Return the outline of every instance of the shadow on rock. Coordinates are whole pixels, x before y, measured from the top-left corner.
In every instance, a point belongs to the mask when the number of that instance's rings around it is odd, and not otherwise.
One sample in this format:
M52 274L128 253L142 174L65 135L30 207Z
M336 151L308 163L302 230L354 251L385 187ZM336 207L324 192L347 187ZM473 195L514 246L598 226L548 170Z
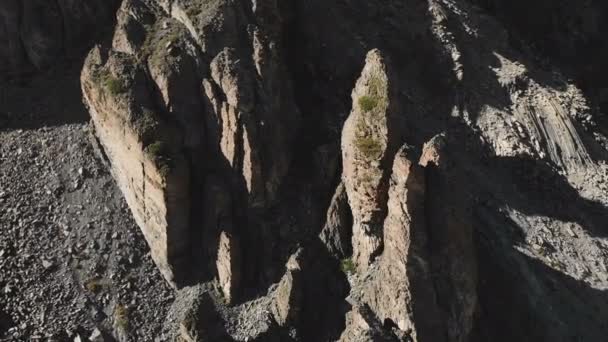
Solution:
M565 221L578 223L588 231L592 236L604 237L608 236L608 231L605 225L608 220L608 209L603 204L582 197L577 189L575 189L557 169L544 161L518 157L492 158L491 164L498 177L502 177L503 190L508 200L507 205L529 215L541 215Z
M482 304L476 331L476 341L602 341L608 332L608 291L594 288L589 284L571 277L515 249L510 238L500 231L519 229L506 219L503 223L491 219L485 214L477 226L477 249L480 271L479 297ZM494 232L482 229L487 224L492 224Z

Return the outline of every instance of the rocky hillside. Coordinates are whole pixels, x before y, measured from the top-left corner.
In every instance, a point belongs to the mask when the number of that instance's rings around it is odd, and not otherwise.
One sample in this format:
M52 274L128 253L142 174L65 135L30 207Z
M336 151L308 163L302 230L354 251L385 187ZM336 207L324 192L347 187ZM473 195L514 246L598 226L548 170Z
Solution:
M151 258L176 297L162 320L148 311L160 298L144 298L140 321L152 322L154 330L121 323L120 300L102 300L100 306L115 314L81 325L122 341L145 340L218 341L601 341L608 333L608 241L605 229L608 221L608 147L605 103L606 7L601 1L355 0L282 2L273 0L122 0L114 22L105 15L114 8L57 0L58 15L28 25L29 0L18 6L0 5L0 43L13 48L0 58L13 64L3 72L22 79L26 65L43 71L46 61L65 58L67 49L97 42L84 61L80 77L82 99L90 115L91 143L80 148L98 150L96 163L106 164L149 248ZM10 305L0 307L12 319L6 337L31 337L18 324L36 325ZM105 40L93 38L87 28L92 23L115 29ZM144 281L144 263L130 265L136 283ZM14 223L2 227L22 238L10 210L6 211ZM63 23L62 34L50 40L51 26ZM157 280L145 291L161 291ZM22 163L20 157L8 154L7 160ZM122 253L119 242L107 248ZM6 14L21 13L18 23ZM1 203L15 204L13 196Z

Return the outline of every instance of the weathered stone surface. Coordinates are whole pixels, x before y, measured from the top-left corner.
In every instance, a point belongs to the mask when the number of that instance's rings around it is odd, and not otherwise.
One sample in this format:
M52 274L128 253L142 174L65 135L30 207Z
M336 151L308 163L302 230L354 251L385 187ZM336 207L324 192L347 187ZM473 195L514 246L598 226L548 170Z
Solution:
M388 192L388 178L390 167L399 139L397 132L398 127L394 124L397 108L389 67L380 51L374 49L368 53L365 66L352 93L353 109L343 127L342 138L343 178L353 216L353 259L358 269L363 272L382 249L382 221L386 213L386 200Z
M351 241L352 237L352 217L344 184L340 183L336 189L327 212L325 224L319 236L331 254L337 258L342 259L348 256L352 253Z
M143 5L140 0L124 0L117 14L117 23L114 32L112 44L114 50L124 53L132 55L136 54L138 50L144 45L147 33L144 25L153 23L154 17L150 9Z
M178 150L177 145L170 137L172 128L159 124L151 95L145 87L143 71L133 64L132 60L123 56L111 55L105 61L101 49L95 49L89 56L82 73L82 86L85 100L88 104L96 134L112 167L112 172L151 248L153 258L169 282L174 285L182 281L185 274L177 265L187 260L189 233L190 197L190 171L184 156Z
M202 272L206 282L216 279L229 306L220 310L234 326L269 307L277 329L303 340L336 340L346 324L345 340L401 339L420 341L467 341L471 338L477 311L477 272L475 254L469 185L484 199L500 202L499 208L517 207L529 217L563 217L552 209L522 205L515 195L462 172L499 174L487 164L508 164L523 156L552 163L567 173L596 164L587 143L593 136L579 130L577 119L586 106L575 87L526 68L527 60L509 49L508 34L498 24L471 9L467 1L392 2L384 3L355 0L347 5L318 0L290 3L276 1L124 0L110 51L99 50L99 70L104 71L96 84L93 71L83 82L96 129L116 172L119 183L140 182L139 169L130 165L159 142L168 147L172 165L186 171L160 185L160 195L147 199L143 191L122 186L134 212L164 206L168 218L147 232L155 257L170 275ZM439 136L425 147L420 160L410 148L397 152L402 131L416 147L441 131L456 132L461 140L448 144ZM339 272L338 259L349 259L351 254L358 270L348 270L354 309L344 321L348 288L344 272ZM167 246L179 246L180 256L202 255L202 262L180 263ZM336 181L340 152L342 156L342 180L328 208L324 207ZM154 159L146 175L164 171L165 155ZM371 48L363 69L349 102L348 95L366 51ZM234 336L264 336L251 325ZM284 271L282 267L290 254L302 247ZM505 246L526 243L506 237ZM579 207L594 206L578 198ZM478 228L493 237L492 228ZM588 191L600 198L602 190ZM138 120L151 112L150 121ZM372 18L385 18L380 25Z
M241 264L240 247L235 236L224 231L222 231L219 238L219 246L217 260L217 265L218 279L225 299L227 303L231 303L235 299L238 288L240 284L240 274Z
M221 316L217 310L215 299L218 295L209 284L202 284L196 286L186 287L180 290L176 294L176 298L169 311L165 320L162 335L158 336L163 340L172 341L194 342L205 341L228 341L229 337L226 335Z
M390 321L403 332L407 332L413 341L445 341L445 325L441 319L431 273L431 266L428 231L425 207L425 199L426 189L424 169L416 163L414 153L405 145L397 154L394 161L390 185L387 217L384 223L384 250L379 260L379 266L363 290L361 300L368 304L382 322Z
M340 271L338 261L331 257L319 239L315 239L292 254L287 263L285 272L272 296L271 311L278 325L290 329L294 329L293 333L298 340L336 340L342 331L342 317L346 312L345 308L347 304L344 300L347 294L347 287L346 280ZM319 310L322 306L323 310Z
M303 296L302 283L302 264L303 250L299 250L295 254L291 256L286 265L286 273L282 278L275 293L273 305L272 309L275 319L280 326L284 326L296 323L301 309Z
M143 218L137 220L146 234L158 262L163 265L166 277L179 286L182 279L175 280L175 274L217 275L227 298L232 299L238 283L238 260L241 254L243 234L259 235L256 231L234 226L247 224L244 218L250 210L263 210L275 200L289 168L291 144L298 122L299 112L294 103L290 83L282 57L274 51L282 36L272 29L280 28L280 9L275 3L253 8L279 21L254 20L245 13L250 10L241 2L225 1L204 2L126 0L120 8L112 46L108 51L99 51L98 65L93 68L90 57L83 73L83 87L96 129L109 131L97 134L105 149L124 149L129 152L106 151L116 174L128 174L118 181L136 217L146 217L144 208L159 207L164 220L153 225ZM137 167L122 168L161 146L157 170L146 170L145 175L168 171L157 186L147 185L144 191L125 183L138 183L142 173ZM202 265L177 263L179 258L170 257L179 250L183 254L203 255ZM228 194L218 196L209 179L221 173L221 189ZM156 187L161 198L150 198L145 194ZM226 227L218 221L227 217L232 221ZM114 64L121 67L120 72L112 69ZM103 123L113 120L113 125Z
M343 342L395 342L399 340L393 335L385 331L385 329L368 306L364 305L354 307L346 314L346 328L343 332L338 341Z

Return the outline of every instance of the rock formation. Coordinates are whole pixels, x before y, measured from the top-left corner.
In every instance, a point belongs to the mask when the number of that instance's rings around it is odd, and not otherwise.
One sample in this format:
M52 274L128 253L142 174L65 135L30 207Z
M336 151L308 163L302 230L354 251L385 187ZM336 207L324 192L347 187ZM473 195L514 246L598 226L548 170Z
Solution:
M266 207L276 200L278 190L287 172L292 132L296 129L299 114L290 97L290 86L279 51L281 14L277 6L257 6L248 9L238 2L159 3L133 0L124 1L118 13L118 23L111 48L96 48L87 60L82 76L85 99L90 108L98 137L112 165L113 172L152 248L154 258L169 281L178 286L190 282L184 275L199 272L217 272L227 294L233 292L237 270L235 265L236 241L256 232L237 225L245 224L249 213ZM205 254L208 249L218 250L218 270L193 270L182 263L194 254ZM228 204L218 196L230 198ZM265 23L266 16L276 20ZM193 241L198 235L205 241ZM253 10L256 17L247 16Z
M344 125L342 136L343 179L353 215L353 258L359 271L365 270L382 249L381 223L386 213L386 200L388 192L388 175L390 171L390 162L399 141L398 128L395 117L399 115L394 93L396 85L389 78L391 71L379 50L373 50L367 56L365 66L352 94L353 104L351 113Z
M149 243L154 259L170 284L179 288L192 283L215 281L226 304L235 305L257 298L256 308L267 307L277 328L262 328L267 333L305 340L342 336L342 340L408 338L418 341L470 341L479 332L474 329L480 310L477 242L474 237L476 196L485 196L491 187L478 192L470 175L485 169L491 158L531 158L548 162L566 174L579 175L594 167L592 147L575 120L589 110L580 91L568 83L561 87L544 87L547 77L509 47L506 30L465 1L416 1L378 6L358 2L349 9L316 1L305 4L284 5L273 1L180 1L124 0L120 9L112 44L95 48L89 55L82 74L83 91L92 116L97 137L111 165L113 173ZM384 42L357 25L363 19L355 9L392 13L379 30L391 38ZM331 323L310 334L307 329L321 322L312 318L310 305L320 300L337 302L337 311L325 316ZM339 263L350 278L349 304L344 301L343 281L327 272ZM342 16L334 33L328 33L318 12ZM402 38L419 47L419 59L391 40ZM364 42L339 49L339 36ZM321 94L323 73L329 73L328 82L335 88ZM341 152L341 184L336 186L340 153L330 153L337 144ZM505 191L500 189L497 201L509 201ZM331 288L313 290L320 281Z
M568 4L564 1L420 0L389 1L169 0L78 1L5 0L0 5L0 75L24 80L29 71L42 71L84 49L90 50L80 74L81 93L90 116L93 139L144 236L155 264L176 294L159 340L294 341L595 341L605 339L608 301L608 243L604 226L608 216L608 125L603 111L606 73L602 63L608 44L603 34L606 5L594 0ZM100 26L114 31L104 39L96 39L93 28ZM129 339L129 330L122 326L118 338ZM120 325L116 317L103 324Z

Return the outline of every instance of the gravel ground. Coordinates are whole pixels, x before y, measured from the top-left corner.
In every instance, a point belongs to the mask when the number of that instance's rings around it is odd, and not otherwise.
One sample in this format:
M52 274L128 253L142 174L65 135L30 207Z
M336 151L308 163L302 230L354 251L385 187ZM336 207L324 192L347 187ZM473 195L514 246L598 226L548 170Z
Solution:
M20 84L0 83L0 341L29 340L73 340L80 337L84 340L94 332L110 333L122 340L149 341L158 336L167 311L173 299L173 292L166 284L152 262L147 246L110 174L97 157L89 141L88 115L81 102L77 67L67 71L59 69Z

